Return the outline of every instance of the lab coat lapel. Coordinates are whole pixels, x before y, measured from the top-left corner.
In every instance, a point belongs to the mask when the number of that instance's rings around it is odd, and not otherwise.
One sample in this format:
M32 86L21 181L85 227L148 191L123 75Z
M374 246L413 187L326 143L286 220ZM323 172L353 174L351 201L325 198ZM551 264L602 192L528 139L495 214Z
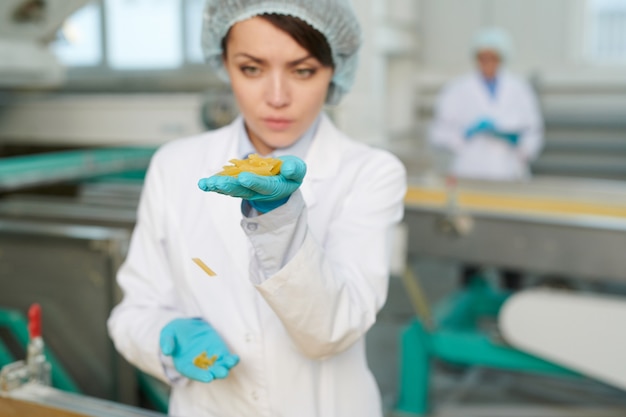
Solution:
M341 148L342 138L339 132L325 114L322 114L322 118L316 134L305 159L307 166L307 173L304 181L301 187L301 191L307 207L310 209L317 203L316 195L320 195L316 190L324 180L335 177L339 174L339 168L341 157Z

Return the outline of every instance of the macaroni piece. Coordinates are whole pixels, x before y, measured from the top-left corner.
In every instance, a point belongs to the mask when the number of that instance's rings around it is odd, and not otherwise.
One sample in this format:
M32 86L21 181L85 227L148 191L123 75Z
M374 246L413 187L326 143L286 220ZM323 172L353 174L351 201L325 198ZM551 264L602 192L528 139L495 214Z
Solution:
M234 165L227 165L223 167L223 171L222 171L216 175L237 177L241 172L250 172L258 175L267 176L277 175L279 173L282 162L280 159L270 158L263 158L256 154L251 154L245 159L231 159L229 162Z
M210 276L216 276L216 273L204 263L201 259L197 258L192 258L192 261L195 263L202 269Z
M207 357L207 355L206 350L199 355L194 358L193 363L195 366L204 370L208 369L208 368L214 364L217 359L217 355L213 355L211 358Z

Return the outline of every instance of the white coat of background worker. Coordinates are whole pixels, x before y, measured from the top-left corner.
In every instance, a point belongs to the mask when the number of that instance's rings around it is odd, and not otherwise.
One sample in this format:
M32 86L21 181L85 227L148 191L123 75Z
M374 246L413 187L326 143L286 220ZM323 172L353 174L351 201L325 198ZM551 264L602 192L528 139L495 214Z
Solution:
M491 28L481 30L475 37L472 47L472 57L476 62L476 70L450 82L438 97L434 118L430 131L430 140L433 145L447 149L453 153L450 173L460 178L495 180L521 180L530 177L529 163L535 159L541 150L543 141L543 122L535 94L528 83L505 70L503 65L511 58L512 48L510 38L502 29Z
M302 417L382 417L381 396L366 361L365 336L386 300L393 229L402 217L406 178L404 166L393 155L358 142L340 132L322 110L325 103L336 103L349 90L355 75L361 31L348 0L208 0L204 17L203 44L207 61L229 80L242 116L226 127L163 145L153 157L147 174L128 256L117 275L124 297L108 319L109 332L118 350L136 367L172 385L169 413L179 417L297 416ZM214 175L232 158L243 158L253 152L283 160L279 175L267 176L243 173L236 177ZM205 370L192 364L201 353L217 360ZM216 274L212 277L192 259L196 258Z

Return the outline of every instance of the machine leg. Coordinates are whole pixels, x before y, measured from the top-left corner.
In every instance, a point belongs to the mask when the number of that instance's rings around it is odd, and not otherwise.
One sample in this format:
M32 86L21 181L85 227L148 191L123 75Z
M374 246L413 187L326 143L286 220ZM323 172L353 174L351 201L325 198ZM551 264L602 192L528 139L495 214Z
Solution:
M426 415L428 410L429 384L430 365L429 344L429 335L427 331L419 320L415 320L404 331L401 337L400 368L400 393L397 411L411 413L419 415Z

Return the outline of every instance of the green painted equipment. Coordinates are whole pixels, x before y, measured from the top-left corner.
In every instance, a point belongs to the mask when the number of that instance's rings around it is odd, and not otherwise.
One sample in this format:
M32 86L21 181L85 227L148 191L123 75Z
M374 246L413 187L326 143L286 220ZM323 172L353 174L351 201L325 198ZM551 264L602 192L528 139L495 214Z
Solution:
M480 366L494 369L566 376L577 375L571 371L509 347L496 333L481 328L481 321L488 319L495 320L502 305L511 293L494 291L481 277L475 277L467 288L454 294L437 306L432 320L417 318L405 328L401 336L400 347L400 392L396 411L422 416L430 412L429 395L431 360L435 359L455 365Z
M0 159L0 191L9 191L21 188L62 182L83 180L102 176L123 174L131 172L141 172L146 169L155 150L154 148L128 147L121 147L117 148L109 148L89 149L46 153L33 155L10 157Z

